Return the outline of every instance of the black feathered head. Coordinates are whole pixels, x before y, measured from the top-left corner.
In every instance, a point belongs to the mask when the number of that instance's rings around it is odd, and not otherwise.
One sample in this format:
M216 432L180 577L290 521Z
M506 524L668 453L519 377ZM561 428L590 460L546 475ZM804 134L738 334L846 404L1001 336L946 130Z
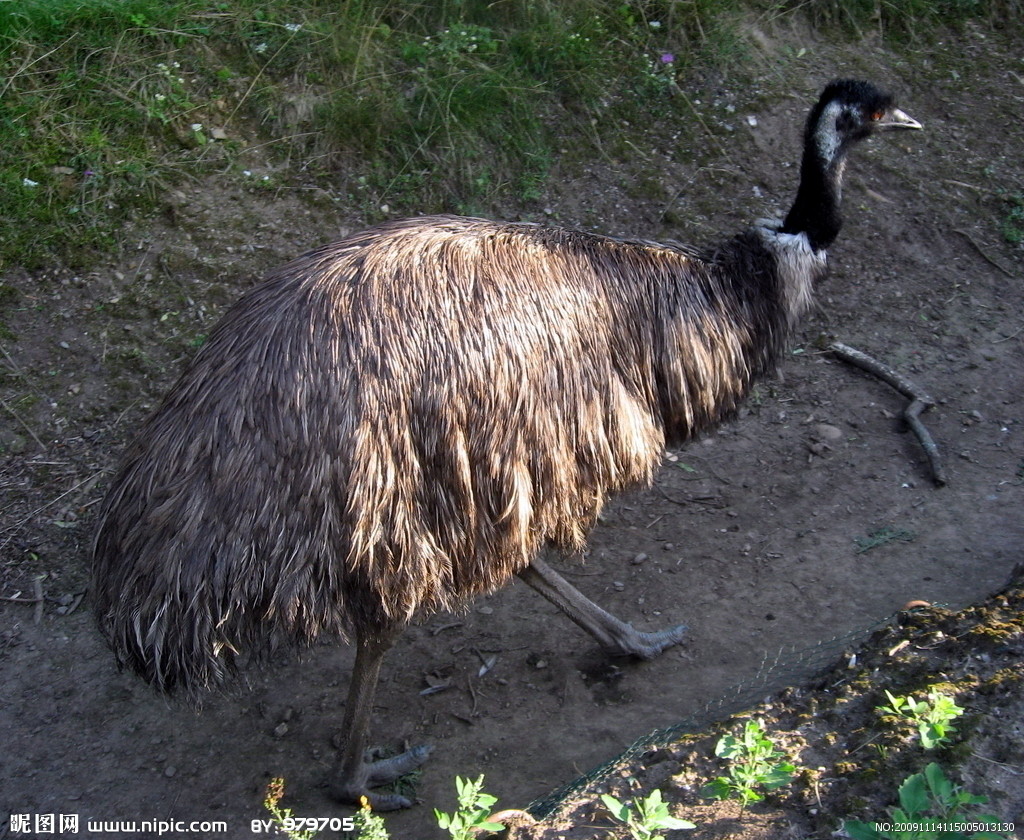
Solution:
M848 149L851 144L866 138L876 131L896 129L920 129L922 125L897 108L893 96L864 81L844 79L831 82L824 90L809 116L804 141L819 154L821 163L828 168L836 163Z

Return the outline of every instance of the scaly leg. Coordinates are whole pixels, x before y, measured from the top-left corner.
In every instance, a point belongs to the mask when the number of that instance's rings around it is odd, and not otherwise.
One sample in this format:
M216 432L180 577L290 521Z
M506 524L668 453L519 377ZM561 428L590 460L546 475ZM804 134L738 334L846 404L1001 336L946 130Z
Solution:
M413 803L407 798L397 794L371 794L369 787L388 783L415 769L425 762L431 751L429 746L418 746L392 758L368 763L364 757L372 711L373 701L383 658L400 633L400 628L395 627L376 637L360 634L357 640L357 651L350 683L343 724L345 745L331 774L330 792L334 799L359 806L361 797L366 797L374 811L384 811L410 807Z
M644 659L652 659L669 647L681 642L687 629L686 625L680 625L667 630L653 633L643 633L612 615L588 599L540 559L536 557L530 566L518 573L521 579L561 609L571 619L596 639L601 646L612 655L632 656Z

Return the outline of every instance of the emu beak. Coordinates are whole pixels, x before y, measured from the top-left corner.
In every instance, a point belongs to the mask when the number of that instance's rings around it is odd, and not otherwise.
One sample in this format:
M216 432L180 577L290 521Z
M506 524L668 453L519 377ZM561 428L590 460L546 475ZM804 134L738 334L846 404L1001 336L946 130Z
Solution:
M897 129L923 129L922 125L900 109L895 108L886 112L880 121L876 124L876 128L880 130Z

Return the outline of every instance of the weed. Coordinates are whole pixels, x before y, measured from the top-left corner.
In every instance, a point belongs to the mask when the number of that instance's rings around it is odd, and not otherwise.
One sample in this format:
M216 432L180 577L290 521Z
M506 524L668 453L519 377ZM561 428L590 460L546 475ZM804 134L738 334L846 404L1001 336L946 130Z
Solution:
M661 829L692 829L696 827L693 823L671 816L659 789L654 789L645 799L637 800L632 804L624 804L611 795L605 794L601 796L601 800L614 818L627 825L633 840L664 840L663 835L655 833Z
M963 714L964 710L956 704L954 699L931 688L926 699L916 700L911 696L897 697L885 690L890 705L876 707L879 712L901 718L917 726L922 745L926 750L949 744L952 740L947 736L957 729L952 723L953 719Z
M283 809L278 805L284 794L284 778L277 777L272 779L268 784L265 793L264 806L269 812L279 831L287 836L291 840L313 840L318 833L314 830L300 830L292 828L290 824L294 818L290 809Z
M494 832L503 830L505 825L489 821L491 808L497 800L494 796L482 792L484 776L480 775L476 781L456 777L456 783L458 807L455 813L451 814L435 809L434 813L439 827L448 831L453 840L472 840L478 831L489 831Z
M1000 824L996 817L967 810L967 806L985 804L988 798L971 794L951 782L937 763L931 763L920 773L908 777L899 788L899 807L891 809L889 821L871 823L847 820L842 829L854 840L938 840L942 838L955 838L959 840L1005 840L1010 836L999 831ZM966 826L973 825L980 829L967 832ZM964 827L954 829L953 822Z
M738 797L745 808L747 804L763 800L764 796L756 787L769 792L790 783L796 768L765 734L762 721L750 718L744 725L742 733L739 737L732 735L723 736L716 745L715 754L729 762L728 775L717 778L703 789L703 794L709 798L722 799Z
M384 819L378 815L374 814L366 797L361 797L361 807L354 817L358 840L390 840L390 835L386 829Z
M1009 207L1002 223L1002 235L1008 243L1018 245L1024 242L1024 192L1006 196Z
M855 553L862 554L873 549L894 541L912 541L916 538L916 534L910 531L898 529L888 526L877 530L865 537L859 537L855 538L857 549Z

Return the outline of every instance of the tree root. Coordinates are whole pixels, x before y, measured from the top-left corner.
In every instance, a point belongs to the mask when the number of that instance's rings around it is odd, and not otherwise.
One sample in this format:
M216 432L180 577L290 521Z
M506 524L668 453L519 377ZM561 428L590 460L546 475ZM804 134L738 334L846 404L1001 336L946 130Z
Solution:
M904 418L919 440L926 454L932 474L932 480L938 486L945 486L947 480L938 449L930 434L920 419L920 414L935 404L935 400L919 387L895 371L859 350L837 342L830 345L829 350L839 359L862 369L883 380L910 400L903 413Z

